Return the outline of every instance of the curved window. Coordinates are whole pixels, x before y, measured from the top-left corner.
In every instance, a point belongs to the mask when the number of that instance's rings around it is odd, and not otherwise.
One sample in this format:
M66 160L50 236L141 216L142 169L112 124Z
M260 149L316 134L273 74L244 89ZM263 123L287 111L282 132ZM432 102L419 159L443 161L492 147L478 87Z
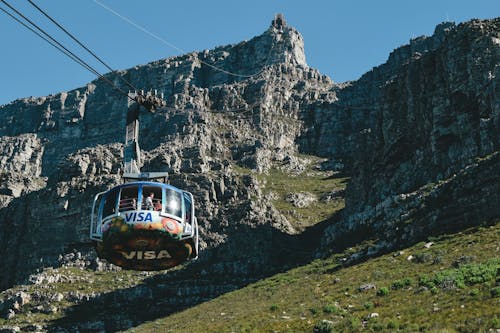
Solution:
M132 186L121 187L119 206L119 211L123 211L136 210L137 208L138 192L138 188L137 184Z
M184 192L183 194L185 209L185 215L184 217L186 222L190 224L192 219L192 213L193 209L191 196L188 193Z
M182 217L182 201L181 194L177 192L167 188L166 191L165 212L172 215L180 217Z
M114 188L107 192L107 193L104 200L105 200L103 207L103 211L102 215L103 219L105 217L116 213L117 197L118 193L118 189Z
M147 210L162 211L162 188L159 186L143 186L142 191L142 195L143 199L142 202L142 210Z

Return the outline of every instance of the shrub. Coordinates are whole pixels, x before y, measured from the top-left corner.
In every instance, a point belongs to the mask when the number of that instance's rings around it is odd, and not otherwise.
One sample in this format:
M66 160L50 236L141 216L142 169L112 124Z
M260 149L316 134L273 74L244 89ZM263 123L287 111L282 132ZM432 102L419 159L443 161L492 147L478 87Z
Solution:
M433 278L432 278L427 275L423 275L419 277L419 285L430 289L434 287L435 287L435 282L434 284Z
M399 323L396 319L392 319L388 321L386 326L388 330L389 329L398 329L399 327Z
M499 297L500 295L500 286L499 286L492 288L490 291L491 296L494 297Z
M270 310L273 311L279 310L278 309L278 305L277 304L273 304L270 306Z
M387 296L390 292L388 288L386 287L382 287L377 291L377 295L380 296Z
M433 260L432 263L432 264L436 265L442 263L443 261L444 260L442 255L436 255Z
M423 253L418 253L414 255L414 262L417 263L422 263L431 262L433 259L432 255L428 253L422 252Z
M412 285L413 281L409 278L405 278L398 280L394 281L391 287L391 288L395 290L410 286Z
M475 260L475 257L473 256L464 255L462 256L453 261L452 266L456 268L460 268L459 267L472 262Z
M354 316L354 317L349 318L348 326L352 329L354 330L359 328L361 325L361 320L357 317Z
M382 331L384 329L384 325L382 323L376 322L370 325L372 330L378 332L378 331Z
M463 288L467 285L472 285L491 281L495 279L497 270L500 269L500 259L495 259L483 264L466 264L454 269L445 270L437 273L432 277L425 275L420 276L419 281L419 285L424 286L430 289L434 287L439 287L443 289L448 289Z
M334 328L334 325L332 321L324 320L322 320L315 324L313 331L315 333L332 333Z
M469 295L472 296L477 296L479 294L479 290L475 288L471 290L470 289Z
M368 310L373 308L374 306L373 302L367 302L363 304L364 308Z
M340 311L340 309L336 306L333 304L328 304L323 307L323 312L327 314L332 313L338 314Z
M493 280L496 276L497 270L500 269L500 260L492 260L484 264L469 264L464 266L459 269L460 273L463 275L465 283L471 285L485 282Z
M491 328L496 329L500 329L500 318L499 318L496 316L495 315L491 321Z

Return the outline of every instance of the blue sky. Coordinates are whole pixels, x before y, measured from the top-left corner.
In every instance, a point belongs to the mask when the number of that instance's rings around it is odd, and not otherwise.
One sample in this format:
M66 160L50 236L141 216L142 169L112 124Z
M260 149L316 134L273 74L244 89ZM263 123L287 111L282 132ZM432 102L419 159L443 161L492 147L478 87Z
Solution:
M354 80L373 67L383 63L393 49L420 35L431 35L436 25L446 20L460 22L475 18L491 18L500 16L500 1L496 0L424 0L416 1L394 0L354 0L348 1L326 0L254 0L250 1L212 0L173 1L169 0L98 0L179 48L188 52L206 49L250 39L266 30L276 13L282 12L289 25L294 26L304 37L307 62L312 67L329 76L336 82ZM22 97L47 95L80 87L93 80L95 76L64 56L0 11L0 105ZM93 0L33 0L36 4L45 10L115 69L124 69L159 59L182 54L178 50L165 45L105 10ZM18 9L90 62L103 73L108 71L88 56L31 7L26 0L5 0Z

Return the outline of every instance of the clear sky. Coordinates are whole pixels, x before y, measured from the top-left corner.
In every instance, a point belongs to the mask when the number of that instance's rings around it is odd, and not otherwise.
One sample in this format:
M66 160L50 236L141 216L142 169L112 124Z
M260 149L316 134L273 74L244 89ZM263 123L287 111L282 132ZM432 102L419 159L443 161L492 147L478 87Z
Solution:
M462 22L474 18L491 18L500 16L500 0L422 0L417 1L401 0L253 0L249 1L227 0L175 0L98 0L179 48L188 52L208 49L249 39L265 31L276 13L283 13L288 24L295 27L304 37L307 63L312 67L329 76L336 82L354 80L373 67L383 63L393 49L409 42L411 38L432 34L436 25L444 21ZM95 76L67 58L45 42L0 11L0 105L22 97L47 95L80 87L93 80ZM45 10L115 69L124 69L159 59L182 54L179 50L163 44L102 8L93 0L32 0ZM6 0L73 50L97 67L102 74L108 71L87 55L30 6L26 0Z

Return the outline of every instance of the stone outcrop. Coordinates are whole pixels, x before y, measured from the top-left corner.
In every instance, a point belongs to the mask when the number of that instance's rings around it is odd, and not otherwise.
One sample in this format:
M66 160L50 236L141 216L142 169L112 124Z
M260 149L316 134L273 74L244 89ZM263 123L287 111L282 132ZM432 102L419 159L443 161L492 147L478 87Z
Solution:
M44 187L46 178L41 177L43 149L43 145L36 135L31 133L13 137L4 136L0 138L0 207L5 207L13 198L17 198L28 193Z
M498 216L500 172L497 153L500 147L500 104L498 99L500 68L500 19L489 21L472 21L456 26L450 23L439 25L432 37L420 37L391 53L387 63L374 69L337 93L339 101L345 101L344 111L349 113L356 139L347 143L352 153L348 158L352 163L354 172L347 189L345 217L340 224L328 228L324 243L333 244L347 233L355 239L361 234L372 237L388 240L387 248L421 239L438 230L459 230L465 226L478 224ZM337 142L328 140L329 135L321 135L319 145L323 149L332 146L331 151L335 151ZM323 104L323 109L337 111L335 102L328 107ZM354 94L363 98L350 98Z

